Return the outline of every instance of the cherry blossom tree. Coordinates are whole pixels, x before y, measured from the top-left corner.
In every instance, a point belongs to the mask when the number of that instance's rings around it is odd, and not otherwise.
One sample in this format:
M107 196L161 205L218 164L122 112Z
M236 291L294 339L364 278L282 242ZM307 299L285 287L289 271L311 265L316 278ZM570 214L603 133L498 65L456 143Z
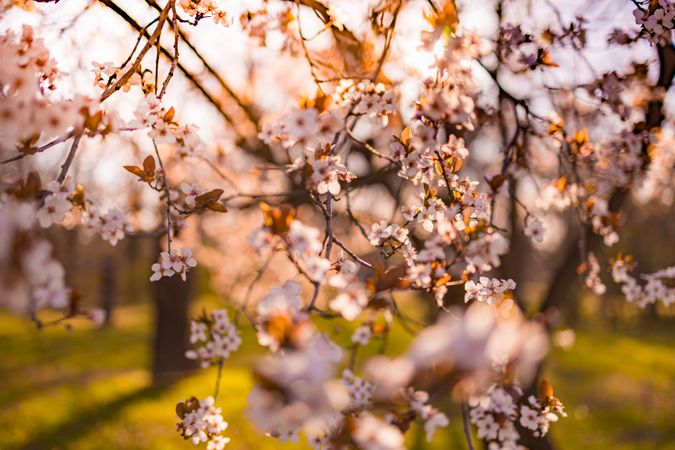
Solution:
M57 0L0 0L0 189L0 285L2 306L47 327L81 315L100 322L101 312L86 308L72 288L45 232L49 227L88 228L113 246L129 236L161 238L163 246L147 273L148 282L186 278L198 265L206 268L227 305L191 320L189 360L221 368L241 344L240 329L251 326L266 354L250 366L256 383L248 398L248 417L260 432L282 442L301 439L313 448L401 449L412 422L420 423L430 441L439 428L461 426L472 450L472 428L489 449L546 448L550 424L567 416L562 402L541 374L557 315L571 283L578 282L600 296L613 284L638 307L675 301L675 265L647 274L622 247L623 206L627 203L673 205L675 143L671 87L675 66L672 38L675 7L669 0L616 0L609 21L599 2L506 1L400 0L358 1L276 0L241 2L194 0L81 1L76 7ZM211 450L227 446L227 422L218 405L220 369L213 397L180 400L176 408L179 435ZM548 290L533 313L518 281L533 251L557 255ZM73 174L73 166L97 160L119 183L108 184L95 174ZM395 326L412 335L408 349L389 350L385 343ZM450 424L438 399L451 399L462 412L463 424ZM144 202L110 201L130 186L143 188ZM55 322L41 319L45 308L63 313ZM338 336L323 332L330 323L344 324ZM59 29L52 18L60 14L67 25Z

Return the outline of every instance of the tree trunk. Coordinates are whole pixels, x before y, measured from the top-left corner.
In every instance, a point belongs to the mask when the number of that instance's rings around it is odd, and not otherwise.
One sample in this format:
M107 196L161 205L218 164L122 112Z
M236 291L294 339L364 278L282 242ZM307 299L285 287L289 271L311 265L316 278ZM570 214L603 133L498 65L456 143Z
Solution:
M118 279L117 274L117 268L113 256L109 254L105 254L102 258L101 265L100 296L100 307L105 312L105 316L103 326L110 326L112 323L113 306L115 302L115 297L118 293L116 288Z
M184 282L179 275L162 279L153 283L153 293L155 309L155 332L153 348L153 383L158 384L165 384L178 380L195 367L194 363L185 357L185 352L188 348L189 332L189 305L193 295L195 272L191 271Z

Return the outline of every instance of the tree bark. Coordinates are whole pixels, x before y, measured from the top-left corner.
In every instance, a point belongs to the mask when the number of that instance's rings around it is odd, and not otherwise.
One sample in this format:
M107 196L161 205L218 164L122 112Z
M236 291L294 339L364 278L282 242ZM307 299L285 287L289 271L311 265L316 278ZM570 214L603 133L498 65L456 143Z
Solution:
M117 294L117 284L118 280L117 273L117 267L114 261L113 256L109 254L105 254L102 258L101 265L100 296L100 307L105 312L105 316L103 326L108 326L112 325L112 321L113 307L115 302L115 298Z

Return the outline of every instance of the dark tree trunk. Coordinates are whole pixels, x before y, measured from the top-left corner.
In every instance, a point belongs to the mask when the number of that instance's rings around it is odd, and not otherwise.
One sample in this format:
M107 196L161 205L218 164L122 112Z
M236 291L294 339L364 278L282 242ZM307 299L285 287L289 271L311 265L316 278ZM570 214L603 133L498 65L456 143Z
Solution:
M107 254L103 256L101 263L100 298L100 307L105 313L105 317L103 326L110 326L112 322L113 307L115 302L115 298L117 294L117 290L116 288L118 280L117 273L117 267L114 261L114 256Z
M158 384L163 384L175 381L183 376L195 367L193 361L188 360L184 355L188 347L189 333L189 305L193 295L195 272L193 271L188 274L186 281L182 281L181 277L177 275L154 282L152 291L155 308L155 332L153 348L153 383Z

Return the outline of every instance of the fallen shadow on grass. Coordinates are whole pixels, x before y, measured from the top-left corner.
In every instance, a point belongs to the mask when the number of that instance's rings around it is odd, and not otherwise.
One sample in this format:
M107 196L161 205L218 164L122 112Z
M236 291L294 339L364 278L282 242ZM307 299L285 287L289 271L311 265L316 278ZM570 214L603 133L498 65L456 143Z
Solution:
M70 420L39 432L35 435L31 441L20 447L21 450L41 450L47 448L67 448L68 444L74 439L81 436L91 429L110 419L130 405L138 401L158 398L171 387L170 383L159 385L152 385L141 388L120 397L108 403L86 409L73 416Z

